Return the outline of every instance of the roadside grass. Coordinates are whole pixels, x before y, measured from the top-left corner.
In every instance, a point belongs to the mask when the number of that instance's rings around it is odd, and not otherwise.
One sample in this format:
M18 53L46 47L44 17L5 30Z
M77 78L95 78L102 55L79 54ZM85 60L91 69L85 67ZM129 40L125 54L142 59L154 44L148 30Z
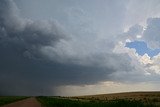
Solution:
M143 102L135 100L129 101L131 100L123 99L116 99L107 101L99 100L78 100L66 98L56 97L44 97L40 96L42 97L37 97L38 101L42 104L43 107L156 107L156 106L150 103L148 104L144 104Z
M19 100L21 100L29 97L21 96L0 96L0 106L2 106L6 104L7 104L18 101Z

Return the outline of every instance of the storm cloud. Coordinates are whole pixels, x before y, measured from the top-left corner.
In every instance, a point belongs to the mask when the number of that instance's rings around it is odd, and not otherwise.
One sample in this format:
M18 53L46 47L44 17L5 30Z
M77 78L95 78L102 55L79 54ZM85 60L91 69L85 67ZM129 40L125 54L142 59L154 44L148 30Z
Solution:
M149 18L147 21L147 26L144 32L143 37L146 42L147 42L149 47L153 49L155 49L160 48L160 41L159 43L160 39L160 35L159 37L160 31L160 18ZM152 35L154 36L151 36Z
M57 86L74 85L87 85L94 84L105 81L137 82L142 81L146 79L144 75L145 70L142 67L137 60L133 58L132 54L135 54L133 50L128 49L130 53L124 52L120 52L124 49L119 50L115 47L120 45L118 43L124 42L128 37L128 35L132 35L134 41L136 34L142 34L143 27L137 24L130 28L128 32L123 32L123 23L126 9L125 4L129 2L124 1L120 3L113 1L111 2L107 1L107 6L108 12L110 16L106 15L102 20L107 19L104 24L101 20L101 15L97 12L97 17L93 18L87 16L87 12L80 8L76 8L72 7L63 13L60 20L53 19L49 20L36 20L29 18L25 18L21 16L21 13L15 2L12 0L1 0L0 3L0 86L4 88L0 88L0 95L57 95L55 90ZM94 6L90 8L87 7L91 13L91 15L94 15L94 11L91 10L96 6L92 5ZM119 19L113 18L113 16L116 12ZM61 21L64 17L67 17L65 21ZM102 11L103 14L107 11ZM107 27L103 26L107 24ZM98 30L95 28L99 28ZM125 46L122 48L126 48Z

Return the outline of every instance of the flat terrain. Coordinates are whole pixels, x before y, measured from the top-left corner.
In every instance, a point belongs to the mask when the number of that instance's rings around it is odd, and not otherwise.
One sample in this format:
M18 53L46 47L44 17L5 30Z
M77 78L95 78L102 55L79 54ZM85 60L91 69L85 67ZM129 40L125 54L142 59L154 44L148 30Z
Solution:
M92 98L96 98L100 100L106 100L107 97L108 100L112 100L116 98L119 99L137 99L137 100L145 98L160 98L160 92L128 92L124 93L121 93L107 94L91 95L81 96L77 96L78 99L79 98L83 98L81 99L85 98L84 99ZM70 98L76 98L75 96Z
M154 103L154 104L159 106L160 107L160 92L128 92L124 93L119 93L109 94L93 95L82 96L72 97L70 98L85 100L95 100L108 101L118 99L123 99L133 101L133 100L140 101L146 104L149 103Z
M22 100L27 98L29 97L23 96L0 96L0 106L1 106L11 103Z
M28 98L26 97L22 99L19 98L22 98L17 96L13 97L0 97L0 102L2 102L2 104L7 104L3 106L0 107L43 107L41 106L48 107L160 107L160 92L127 92L125 93L106 94L96 95L79 96L71 97L66 97L46 96L32 97ZM18 102L11 103L9 104L7 103L13 101L11 102L16 101ZM17 99L18 97L19 101L13 99ZM8 102L5 102L6 101Z
M126 92L124 93L120 93L106 94L92 95L81 96L77 96L78 99L79 98L83 98L81 99L85 98L84 99L92 98L96 98L100 100L106 100L107 97L108 100L112 100L116 98L121 99L135 99L139 100L137 99L150 98L160 98L160 92ZM76 98L75 96L70 98Z
M37 98L31 97L33 98L29 98L19 101L9 104L2 106L3 107L41 107L41 104L35 99Z

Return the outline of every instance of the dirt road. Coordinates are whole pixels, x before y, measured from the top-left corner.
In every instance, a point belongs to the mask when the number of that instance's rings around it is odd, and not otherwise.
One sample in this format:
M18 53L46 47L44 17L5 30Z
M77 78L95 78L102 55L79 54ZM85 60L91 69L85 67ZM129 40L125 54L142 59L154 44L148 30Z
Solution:
M3 107L41 107L41 104L35 99L37 98L31 97L33 98L29 98L19 101L9 104L2 106Z

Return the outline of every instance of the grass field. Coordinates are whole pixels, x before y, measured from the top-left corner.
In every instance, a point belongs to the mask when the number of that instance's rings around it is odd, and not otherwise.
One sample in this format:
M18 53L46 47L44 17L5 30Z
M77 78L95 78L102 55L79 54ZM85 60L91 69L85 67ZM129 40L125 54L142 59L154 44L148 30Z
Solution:
M41 102L44 107L145 107L145 106L142 102L138 101L134 101L126 100L118 99L110 101L93 100L88 101L76 100L61 98L45 97L38 97L37 99ZM152 105L147 105L147 107L155 107Z
M84 96L66 97L55 97L49 96L51 97L44 96L36 97L36 98L42 105L42 107L160 107L160 92L132 92L128 93L122 93L110 94L94 95ZM17 97L13 96L15 97L0 97L0 106L6 104L17 101L28 97Z
M129 92L127 93L123 93L107 94L98 95L84 96L72 97L70 98L78 99L87 100L91 100L95 99L93 100L109 101L117 99L120 99L132 101L139 101L143 103L145 105L155 105L159 107L160 107L160 92Z
M20 96L1 96L0 99L0 106L14 102L19 101L17 100L21 100L26 98L28 97Z
M37 97L37 99L41 102L44 107L160 107L160 92L133 92L129 93L123 93L109 94L95 95L85 96L67 97Z
M67 97L37 97L37 98L41 103L44 107L160 107L160 92L132 92L128 93L123 93L109 94L95 95L85 96Z

